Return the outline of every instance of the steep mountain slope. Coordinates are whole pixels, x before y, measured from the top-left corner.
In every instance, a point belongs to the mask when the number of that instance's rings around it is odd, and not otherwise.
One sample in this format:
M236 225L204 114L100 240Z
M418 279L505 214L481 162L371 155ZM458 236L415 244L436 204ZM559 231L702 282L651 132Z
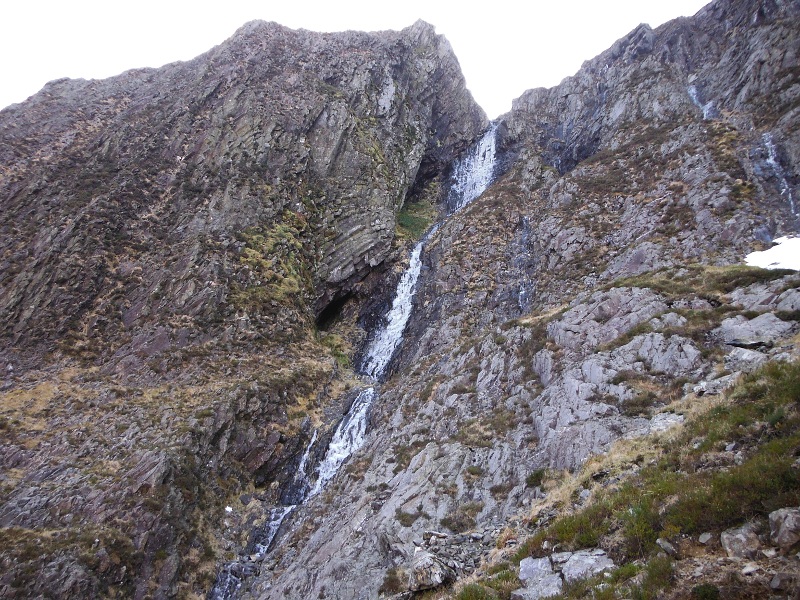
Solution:
M7 366L1 399L0 596L203 598L226 575L235 574L220 596L246 598L511 597L524 558L550 559L553 550L578 551L623 565L608 581L641 598L650 576L678 598L707 556L694 543L701 526L717 536L724 529L800 501L796 470L797 366L756 367L797 360L800 275L741 267L743 256L800 227L795 202L800 174L800 1L719 0L697 14L653 30L643 24L554 89L527 91L496 125L499 153L494 184L469 206L445 219L452 163L487 127L485 116L472 101L448 43L422 21L401 32L318 34L255 22L196 60L100 81L54 81L28 101L0 112L1 356ZM336 424L368 382L353 373L375 324L382 322L409 247L438 213L442 224L427 240L412 315L401 347L371 406L365 442L325 487L283 521L270 551L257 548L277 506L296 503L298 481L319 466ZM686 486L722 490L742 508L690 522L683 520ZM779 571L800 582L800 566L788 558L759 558L743 597L756 596ZM727 471L754 490L745 502L713 477ZM664 541L680 546L675 571L670 577L657 554ZM642 487L650 500L625 516ZM742 388L722 399L743 373L753 373ZM610 584L589 594L616 594ZM727 562L719 572L739 576Z
M1 595L74 597L206 595L224 554L242 543L224 537L224 507L245 492L273 502L281 483L290 480L314 426L326 441L348 400L347 341L316 329L350 297L361 303L396 259L395 215L406 202L429 195L453 157L485 128L486 117L470 96L449 43L422 21L400 32L320 34L253 21L220 46L190 62L128 72L105 81L54 81L29 100L0 112L0 315L0 352L6 377L2 393Z
M797 232L798 224L789 195L796 196L800 86L796 69L800 40L798 3L725 1L714 3L690 19L680 19L654 30L642 25L554 89L525 92L500 124L505 174L478 200L442 225L425 248L425 273L415 299L415 311L394 377L384 384L371 416L373 428L363 449L323 497L312 502L274 554L252 597L374 598L384 573L384 591L407 589L414 555L433 550L463 577L476 568L514 514L525 516L540 492L528 477L542 468L575 469L625 435L644 435L682 420L666 407L697 388L717 390L731 384L742 367L733 357L740 342L761 349L748 360L796 357L798 279L785 273L760 274L733 266L781 234ZM761 279L778 279L759 302L733 301L756 293L750 285ZM445 543L425 531L449 532Z

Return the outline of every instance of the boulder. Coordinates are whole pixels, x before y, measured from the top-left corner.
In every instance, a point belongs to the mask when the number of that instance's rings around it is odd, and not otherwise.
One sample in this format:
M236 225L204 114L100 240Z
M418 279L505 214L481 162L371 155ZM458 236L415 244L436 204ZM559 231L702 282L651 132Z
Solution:
M518 600L534 600L560 594L563 583L561 577L553 569L551 559L546 557L537 559L531 558L523 559L520 563L519 577L526 587L512 592L511 598Z
M800 310L800 290L794 288L784 292L778 297L777 310L784 311L795 311Z
M511 593L511 600L538 600L542 598L546 598L560 594L562 590L563 583L561 577L555 573L547 576L540 580L534 585L516 590Z
M614 562L609 558L603 550L599 549L581 550L573 553L562 567L562 573L565 581L569 583L590 577L607 570L613 569L615 566Z
M734 558L747 558L751 559L756 557L761 545L760 541L756 533L756 526L752 523L748 523L740 527L729 529L721 533L720 540L723 548L729 557Z
M679 557L679 553L673 544L667 540L663 538L658 538L655 543L665 552L670 556L677 558Z
M800 508L783 508L770 513L769 517L770 531L770 538L772 542L783 550L787 550L796 544L800 539Z
M520 563L519 579L527 585L530 582L537 582L550 575L554 574L553 567L548 557L536 559L532 558L525 558Z
M456 572L432 554L417 547L412 561L409 576L409 590L416 592L435 588L447 583L454 581L456 577Z
M725 368L729 371L738 371L748 373L753 371L762 365L768 360L768 356L764 353L744 348L735 347L724 357L724 362Z
M713 333L723 342L730 345L741 346L750 348L760 345L770 345L776 340L788 334L793 327L792 323L783 321L771 313L765 313L753 319L748 319L741 315L723 320L720 326Z

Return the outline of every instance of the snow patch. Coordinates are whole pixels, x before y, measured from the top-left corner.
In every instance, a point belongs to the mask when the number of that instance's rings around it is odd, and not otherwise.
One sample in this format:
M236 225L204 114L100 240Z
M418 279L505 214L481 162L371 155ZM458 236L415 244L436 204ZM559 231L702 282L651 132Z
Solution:
M780 268L785 269L800 270L800 237L782 237L775 240L776 245L767 250L752 252L745 257L745 262L747 265L770 269L776 269Z

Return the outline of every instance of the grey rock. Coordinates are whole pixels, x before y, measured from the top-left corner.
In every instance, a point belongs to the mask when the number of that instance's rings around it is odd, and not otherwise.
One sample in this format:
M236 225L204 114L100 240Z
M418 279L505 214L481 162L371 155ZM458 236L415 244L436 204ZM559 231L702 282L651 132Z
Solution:
M411 563L409 571L409 581L408 586L410 591L420 591L435 588L455 580L456 574L454 570L439 559L434 555L424 550L417 548Z
M519 579L529 587L533 584L554 573L550 559L546 557L537 559L531 558L526 558L520 561L519 570Z
M606 292L596 292L588 299L577 304L565 313L560 319L549 324L547 330L549 335L558 345L576 352L584 352L615 339L637 325L665 311L667 306L661 297L648 289L632 288L615 288Z
M661 333L650 333L637 336L627 344L612 352L611 358L620 365L631 365L637 362L644 363L650 372L666 374L675 377L684 376L696 370L700 363L701 354L692 341L677 335L667 337Z
M709 544L712 540L713 539L713 535L708 532L704 532L706 533L702 533L699 537L698 540L700 544L705 545Z
M678 559L679 555L678 551L672 543L667 540L663 538L658 538L655 543L665 552L670 556Z
M563 581L559 575L554 574L546 576L539 580L533 585L513 591L511 595L512 600L537 600L560 594L563 587Z
M604 571L613 569L615 566L614 562L608 558L604 550L598 549L592 550L581 550L573 553L565 563L562 568L562 572L564 579L568 583L593 576Z
M786 311L788 312L800 310L800 289L794 288L784 292L778 297L777 302L776 309L780 311Z
M784 572L779 572L774 575L770 581L770 589L777 591L791 590L797 578L795 574Z
M734 558L755 558L761 546L757 533L757 527L752 523L748 523L740 527L728 529L722 532L720 539L723 548L729 557Z
M731 371L738 371L748 373L753 371L761 366L768 360L768 356L764 353L744 348L734 347L731 351L727 353L724 359L725 368Z
M724 376L708 381L702 381L691 389L696 395L717 395L736 384L736 383L741 373L735 373Z
M769 515L770 535L771 541L783 550L788 550L800 540L800 508L785 508L774 511Z
M686 318L674 312L670 312L662 315L660 317L654 318L649 321L654 330L658 331L669 328L682 328L687 322Z
M550 557L555 568L560 571L563 566L572 556L574 552L560 552L554 553Z
M793 328L792 324L781 320L771 313L765 313L753 319L748 319L742 315L723 320L720 326L712 332L716 336L724 343L734 345L742 345L771 344L779 338L788 334Z

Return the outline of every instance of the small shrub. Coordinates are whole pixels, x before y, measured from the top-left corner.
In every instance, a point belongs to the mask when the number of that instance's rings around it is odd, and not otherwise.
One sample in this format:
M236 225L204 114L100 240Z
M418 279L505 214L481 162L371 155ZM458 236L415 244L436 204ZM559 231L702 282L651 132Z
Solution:
M659 592L668 587L672 580L674 571L672 560L669 557L657 556L649 560L644 570L645 574L641 587L637 590L634 590L633 596L634 600L652 600L657 597Z
M474 528L476 523L475 518L479 512L483 509L483 503L477 502L468 502L449 512L445 517L440 520L441 525L448 528L455 533L461 533L470 529Z
M483 583L498 593L498 597L502 599L508 599L513 591L521 587L521 582L515 572L509 569L505 569L496 573Z
M720 596L720 591L714 584L699 584L701 585L694 586L691 591L691 598L697 600L719 600Z
M500 500L505 500L509 495L514 486L512 483L505 483L501 484L494 485L490 487L490 492L495 499Z
M405 512L398 508L395 514L396 520L404 527L410 527L421 515L419 512L415 513L409 513Z
M405 591L404 577L405 573L399 568L393 567L388 570L385 576L382 584L378 591L383 594L393 595Z
M495 591L480 584L471 583L463 587L456 596L456 600L496 600L498 597Z
M526 479L526 485L529 487L534 487L541 486L544 480L546 473L546 469L537 469L529 474Z

